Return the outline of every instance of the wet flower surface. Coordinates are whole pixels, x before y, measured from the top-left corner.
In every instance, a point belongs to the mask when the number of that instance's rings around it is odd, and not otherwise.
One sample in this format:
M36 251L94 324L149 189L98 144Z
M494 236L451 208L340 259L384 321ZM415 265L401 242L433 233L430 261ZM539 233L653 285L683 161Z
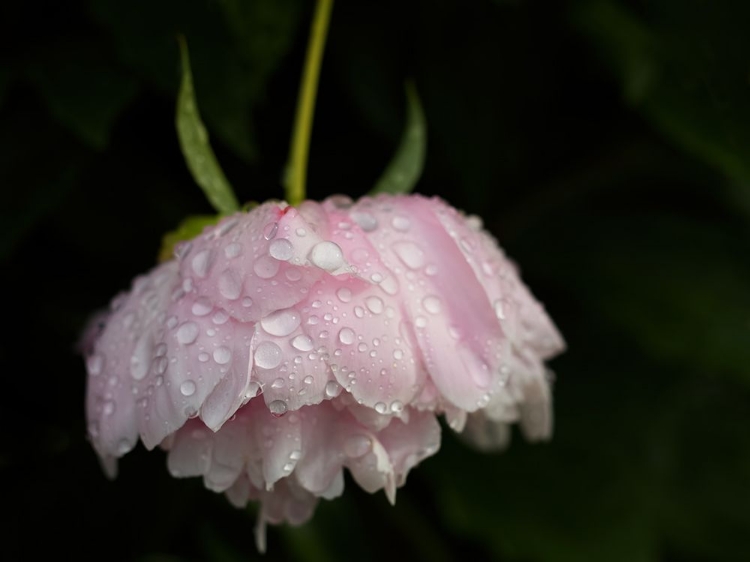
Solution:
M259 542L266 522L300 524L310 517L319 498L331 499L344 491L343 468L369 493L383 489L391 501L413 467L440 448L439 415L444 415L450 427L487 450L506 444L509 424L519 422L528 439L546 438L552 430L550 385L543 361L562 350L563 341L543 309L521 281L517 271L476 217L466 217L437 198L383 195L354 202L340 195L320 203L306 202L296 208L275 201L226 218L195 239L176 246L175 258L134 281L131 292L118 296L87 337L89 436L109 473L115 474L116 459L131 450L140 438L148 449L160 446L168 451L168 468L174 476L201 476L210 490L225 492L234 505L260 500Z

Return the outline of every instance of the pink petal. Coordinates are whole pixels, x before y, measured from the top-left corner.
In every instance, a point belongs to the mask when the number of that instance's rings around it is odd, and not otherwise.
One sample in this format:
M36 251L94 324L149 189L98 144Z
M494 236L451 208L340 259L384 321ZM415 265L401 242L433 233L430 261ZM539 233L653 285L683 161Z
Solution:
M104 457L120 457L136 445L138 434L136 397L134 390L151 369L156 342L156 335L164 322L165 310L175 285L178 281L176 263L167 263L134 281L131 293L119 297L113 301L111 313L87 360L88 378L87 407L89 434L96 449Z

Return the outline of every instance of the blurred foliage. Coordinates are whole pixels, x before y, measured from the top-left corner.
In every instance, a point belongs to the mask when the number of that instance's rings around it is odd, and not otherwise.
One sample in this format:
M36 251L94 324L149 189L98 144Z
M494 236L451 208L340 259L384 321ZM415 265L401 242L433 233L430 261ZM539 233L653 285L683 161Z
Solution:
M480 215L513 258L566 337L570 351L555 361L556 434L551 443L531 446L517 438L505 454L483 455L469 449L445 429L443 451L412 472L393 509L382 495L369 496L348 481L344 497L320 505L313 521L300 529L270 528L268 560L490 559L514 562L595 561L732 561L744 559L750 546L750 344L750 34L750 4L725 0L565 0L557 3L528 0L366 0L336 3L321 79L308 182L313 199L340 192L356 197L369 191L396 149L406 118L402 84L413 78L426 115L429 148L418 190ZM84 435L84 369L74 347L88 316L154 263L163 235L188 216L212 213L185 166L173 124L181 68L176 36L184 33L191 47L195 93L218 159L242 201L279 197L312 3L299 0L89 1L63 3L2 3L0 9L0 183L3 187L0 244L9 336L0 340L5 375L0 462L10 523L2 527L2 559L27 560L64 552L81 559L164 561L255 559L252 511L236 510L196 480L174 480L166 472L163 453L138 450L124 458L118 480L107 482ZM38 540L46 529L56 540Z

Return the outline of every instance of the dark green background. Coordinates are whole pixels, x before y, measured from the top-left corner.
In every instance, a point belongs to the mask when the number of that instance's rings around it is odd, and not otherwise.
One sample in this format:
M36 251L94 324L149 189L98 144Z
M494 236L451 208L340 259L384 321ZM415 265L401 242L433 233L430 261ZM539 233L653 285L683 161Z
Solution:
M750 50L750 3L730 0L337 1L324 63L311 155L308 196L318 199L337 192L359 197L370 189L397 144L404 116L403 79L413 77L421 94L429 127L428 158L419 193L440 195L461 209L482 215L566 336L570 350L554 361L556 434L549 444L529 445L516 438L507 453L477 454L445 429L442 451L415 469L392 509L382 494L369 497L348 480L344 497L321 504L312 522L299 529L272 528L266 560L497 560L517 562L736 561L750 557ZM107 482L84 435L84 366L74 347L87 317L154 263L161 237L185 216L212 211L182 161L172 121L180 68L175 34L184 33L190 43L198 101L220 160L241 201L278 198L313 2L300 0L93 0L89 2L4 2L0 8L0 246L3 324L0 408L0 478L3 484L0 559L32 559L44 553L64 559L167 561L255 559L252 513L236 510L197 481L169 478L163 453L138 450L124 458L118 480Z

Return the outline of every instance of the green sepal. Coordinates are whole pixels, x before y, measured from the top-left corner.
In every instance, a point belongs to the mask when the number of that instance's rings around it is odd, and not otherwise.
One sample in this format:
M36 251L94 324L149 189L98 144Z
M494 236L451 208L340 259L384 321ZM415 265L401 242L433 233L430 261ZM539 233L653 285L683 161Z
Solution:
M407 113L407 122L403 132L399 146L388 166L369 194L374 195L382 193L399 194L407 194L411 192L419 179L423 169L426 150L426 123L424 114L416 88L413 82L409 81L406 83Z

